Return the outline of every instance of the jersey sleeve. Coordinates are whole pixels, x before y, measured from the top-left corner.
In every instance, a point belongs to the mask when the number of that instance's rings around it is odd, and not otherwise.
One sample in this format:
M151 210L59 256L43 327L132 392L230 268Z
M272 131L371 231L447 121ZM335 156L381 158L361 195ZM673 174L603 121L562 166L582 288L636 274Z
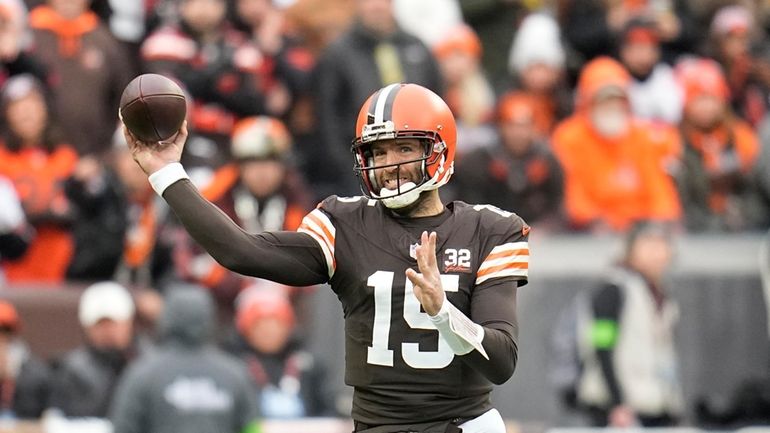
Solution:
M336 269L335 246L336 229L329 216L323 209L323 201L319 207L307 214L296 231L310 235L318 244L323 254L328 274L328 279L332 278Z
M508 216L501 215L491 223L490 233L482 254L483 259L477 270L475 284L479 285L502 278L511 278L518 281L519 286L525 285L528 280L529 256L529 247L528 238L530 228L521 218L514 214L508 214Z

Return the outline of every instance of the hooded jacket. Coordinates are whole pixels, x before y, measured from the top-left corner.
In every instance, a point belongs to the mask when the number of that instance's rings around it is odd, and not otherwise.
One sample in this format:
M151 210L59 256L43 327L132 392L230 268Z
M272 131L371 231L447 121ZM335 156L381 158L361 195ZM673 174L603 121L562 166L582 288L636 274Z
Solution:
M618 62L606 57L601 57L587 64L579 78L575 113L557 126L552 139L554 150L565 171L565 207L571 225L577 228L585 228L595 224L603 225L617 231L625 230L633 221L643 219L674 220L679 218L681 211L675 185L666 172L666 163L678 155L680 145L678 136L672 128L651 125L632 118L626 131L615 137L602 136L597 130L590 117L591 105L598 93L613 87L627 96L631 77Z
M249 376L241 363L210 344L214 323L214 305L208 293L197 287L172 288L166 299L166 306L159 324L162 342L157 351L140 359L127 371L118 387L110 417L116 433L142 433L207 432L236 433L247 431L256 419L254 399L255 394Z

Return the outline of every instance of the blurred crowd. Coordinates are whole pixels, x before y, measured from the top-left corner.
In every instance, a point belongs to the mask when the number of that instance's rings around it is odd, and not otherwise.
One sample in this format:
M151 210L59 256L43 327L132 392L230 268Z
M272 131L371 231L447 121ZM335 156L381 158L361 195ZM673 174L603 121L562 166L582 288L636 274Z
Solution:
M444 96L458 119L460 136L455 178L446 194L452 199L490 204L519 213L542 234L564 232L619 233L638 220L670 221L682 232L741 232L770 228L770 146L770 59L765 28L770 26L766 4L672 0L434 1L379 0L291 1L248 0L64 1L0 1L0 152L2 260L4 277L11 283L117 278L121 283L150 287L170 278L202 283L230 302L244 282L223 270L189 241L131 161L116 118L117 100L127 82L139 73L156 72L175 78L187 94L190 135L183 161L201 190L249 231L295 229L302 215L328 194L358 195L349 149L358 107L372 91L390 82L418 82Z
M323 395L295 397L307 358L288 341L302 297L313 288L276 288L226 270L196 245L153 191L129 152L117 120L118 100L125 85L139 73L159 73L174 78L187 93L189 137L182 162L203 194L248 231L296 230L303 216L328 194L358 195L350 150L358 108L373 91L391 82L418 82L443 96L457 117L459 136L454 179L447 185L446 198L493 205L518 213L540 233L625 233L639 221L662 222L678 233L756 232L770 227L770 5L762 1L689 0L0 0L0 276L10 286L105 282L137 291L120 318L135 310L159 328L165 326L161 307L179 283L207 289L186 307L214 309L215 335L250 366L242 373L267 391L260 411L285 415L333 413ZM105 362L110 391L115 367L141 352L141 344L113 329L122 356L100 349L98 332L84 352L67 358L75 370L92 354ZM254 317L277 316L286 328L279 349L264 348ZM220 397L210 383L177 383L179 405L194 404L183 397L190 390L212 393L206 401L216 407ZM72 408L72 414L106 416L106 400L98 396L90 409ZM165 364L149 361L135 368L149 378ZM124 396L121 423L131 419L131 400ZM103 323L82 311L80 320L85 328ZM200 347L201 335L178 337L189 346ZM64 396L59 400L89 406L89 400ZM148 391L121 388L118 394ZM269 315L255 305L273 306ZM224 378L235 387L239 377Z

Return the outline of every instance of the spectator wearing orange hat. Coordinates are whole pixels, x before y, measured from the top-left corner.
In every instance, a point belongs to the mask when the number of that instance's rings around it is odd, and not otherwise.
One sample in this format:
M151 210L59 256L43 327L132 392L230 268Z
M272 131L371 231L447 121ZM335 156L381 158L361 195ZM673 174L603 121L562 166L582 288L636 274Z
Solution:
M664 169L663 158L678 147L676 133L652 126L633 117L627 95L630 82L629 73L617 61L603 56L586 65L578 80L576 113L558 125L552 139L554 150L565 171L565 205L569 224L576 229L624 231L635 221L644 219L661 220L677 220L681 212L675 185Z
M289 288L264 280L258 280L242 292L236 301L236 325L242 340L235 353L244 361L259 392L257 400L259 412L266 418L292 418L334 415L333 398L328 390L324 370L312 354L306 351L294 334L295 318L294 311L286 294Z
M561 210L564 189L562 169L538 130L538 120L543 114L538 112L537 98L523 92L513 91L501 97L498 107L497 123L500 139L497 146L475 150L458 163L460 168L456 174L456 192L459 199L469 202L486 203L505 209L516 209L527 222L538 227L555 228L563 224Z
M259 233L265 230L295 230L306 213L312 209L312 200L308 192L309 188L299 172L291 165L292 138L281 120L265 116L243 118L235 125L230 142L230 153L235 160L216 171L212 179L202 191L203 195L216 204L245 230L251 233ZM245 277L228 271L197 246L189 236L180 232L173 253L178 275L188 281L196 282L212 290L219 305L221 317L225 323L231 321L233 300L244 285Z
M730 92L730 101L735 112L747 121L753 126L757 126L768 111L770 91L770 52L767 48L768 40L759 28L751 11L743 5L729 5L718 10L711 21L710 34L710 54L722 65Z
M458 142L463 144L457 148L458 158L475 148L489 146L494 140L494 131L489 123L493 118L495 99L494 92L481 67L482 45L474 30L463 23L452 31L447 33L434 46L433 50L445 81L445 91L444 98L455 116L458 126Z
M619 59L628 71L632 78L629 93L629 98L633 114L639 118L654 122L660 122L673 126L678 124L681 118L682 106L682 95L675 79L672 67L661 61L660 37L653 21L637 18L629 21L624 29L619 42Z
M47 401L50 372L47 366L31 354L27 346L19 335L20 319L15 307L7 301L0 301L0 415L13 418L30 419L39 418L46 407Z
M685 212L685 222L689 230L740 230L752 226L749 202L753 186L749 179L760 150L758 138L750 126L732 113L729 103L729 88L719 65L712 60L703 58L688 58L676 65L676 75L684 90L685 98L684 115L681 129L684 142L681 171L679 175L679 190Z

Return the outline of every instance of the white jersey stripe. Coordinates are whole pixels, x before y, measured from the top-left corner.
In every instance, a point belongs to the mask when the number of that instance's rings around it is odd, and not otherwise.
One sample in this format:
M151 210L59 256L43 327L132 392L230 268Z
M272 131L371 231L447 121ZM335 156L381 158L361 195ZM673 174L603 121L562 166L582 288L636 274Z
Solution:
M374 113L374 123L383 123L384 111L385 107L388 96L393 89L400 85L399 83L394 83L383 88L379 93L378 98L376 102Z
M524 269L506 268L477 278L475 284L477 285L482 283L490 279L511 276L518 276L526 278L528 277L528 270Z
M300 226L297 230L299 232L305 233L311 236L319 245L323 253L327 266L327 270L329 278L332 278L335 270L333 254L329 249L328 245L325 240L318 235L314 231L304 227Z

